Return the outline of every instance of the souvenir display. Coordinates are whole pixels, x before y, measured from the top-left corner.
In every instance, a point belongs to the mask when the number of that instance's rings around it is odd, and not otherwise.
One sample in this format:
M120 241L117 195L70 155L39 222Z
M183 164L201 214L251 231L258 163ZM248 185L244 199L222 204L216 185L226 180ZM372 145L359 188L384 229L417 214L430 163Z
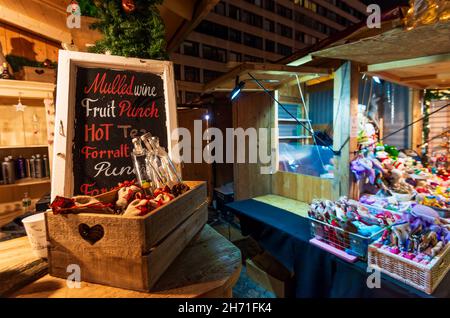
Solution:
M404 213L401 220L384 231L380 239L368 247L368 262L369 266L428 294L432 294L439 285L450 269L449 263L450 257L450 221L443 219L432 209L421 205L417 205Z
M367 252L367 248L370 243L380 236L384 228L389 225L394 224L399 218L399 216L386 210L380 211L373 214L359 202L342 197L335 202L327 200L314 200L310 207L308 214L311 221L311 228L313 238L317 239L337 249L345 252L350 255L365 259Z
M370 195L366 194L360 197L359 202L368 209L371 213L375 214L381 210L387 210L397 214L404 212L413 205L416 203L409 201L410 202L398 201L394 196L386 196Z
M57 196L50 206L54 214L85 213L119 214L125 217L134 216L142 216L146 215L155 209L166 204L180 195L190 190L189 186L183 183L176 184L171 188L167 185L163 188L158 188L150 195L145 192L143 188L137 185L133 182L125 182L121 184L114 190L108 193L113 193L115 197L114 203L104 203L98 197L84 196L76 196L72 198L66 198Z
M418 205L407 212L403 213L401 220L392 226L385 230L381 238L373 244L376 247L388 250L390 252L396 254L413 261L426 265L430 263L433 258L438 256L450 240L450 223L442 219L427 207Z
M361 181L371 186L366 188L373 194L378 194L378 197L385 198L391 197L398 201L410 202L415 201L420 204L443 210L445 213L450 207L450 182L448 178L449 175L447 171L442 165L438 167L425 168L420 161L399 151L393 146L377 144L370 149L365 149L350 163L350 167L357 181Z

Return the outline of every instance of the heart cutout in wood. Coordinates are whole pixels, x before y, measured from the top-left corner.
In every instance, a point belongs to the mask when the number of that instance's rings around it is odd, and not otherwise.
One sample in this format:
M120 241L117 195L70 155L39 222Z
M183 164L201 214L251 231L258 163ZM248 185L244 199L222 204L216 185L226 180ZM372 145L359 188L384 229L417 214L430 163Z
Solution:
M86 224L83 223L78 226L80 236L86 241L93 245L104 237L104 230L102 226L98 224L91 227Z
M45 71L44 70L36 69L35 71L38 75L42 75Z

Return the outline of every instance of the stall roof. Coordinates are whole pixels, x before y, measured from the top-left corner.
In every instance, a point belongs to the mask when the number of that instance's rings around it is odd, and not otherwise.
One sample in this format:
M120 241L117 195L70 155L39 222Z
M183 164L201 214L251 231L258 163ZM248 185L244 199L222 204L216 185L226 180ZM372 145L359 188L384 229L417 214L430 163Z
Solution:
M372 36L323 49L311 54L314 56L354 61L368 65L414 58L428 56L450 53L450 20L449 22L430 25L421 26L408 31L402 27L398 27L388 31Z
M450 35L450 21L417 27L411 30L407 30L403 27L399 27L368 37L345 43L339 43L311 54L314 57L348 60L367 65L368 74L401 84L420 89L431 88L445 88L450 87Z
M420 89L435 89L450 88L450 54L446 54L436 55L383 63L369 65L367 69L367 73L373 76L377 76L392 82Z
M69 0L0 0L0 21L13 25L57 42L61 42L70 43L73 38L81 50L85 49L84 45L91 40L94 41L100 36L94 31L86 27L81 30L82 36L75 34L77 30L67 28L66 23L67 14L66 9L70 2ZM168 44L167 48L170 53L177 48L187 36L203 19L220 0L164 0L162 5L158 6L159 10L166 27L166 39ZM92 18L82 17L82 24L92 22ZM80 44L76 41L79 37L81 39Z
M204 85L204 92L219 91L230 91L234 89L236 82L236 77L239 77L239 81L244 81L246 84L243 91L260 91L262 90L257 83L252 80L248 73L252 74L256 78L269 90L274 90L282 85L290 82L296 80L295 75L299 77L300 81L303 82L323 77L329 77L331 73L330 69L305 66L288 66L279 64L257 63L242 63L225 74Z

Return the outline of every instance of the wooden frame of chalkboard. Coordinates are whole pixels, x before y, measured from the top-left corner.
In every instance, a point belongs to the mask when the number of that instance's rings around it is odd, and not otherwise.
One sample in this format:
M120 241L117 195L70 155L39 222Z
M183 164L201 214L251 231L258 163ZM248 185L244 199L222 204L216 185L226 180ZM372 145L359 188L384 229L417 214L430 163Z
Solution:
M160 138L161 145L167 147L170 152L176 141L171 139L172 132L177 126L176 101L173 66L172 62L140 59L60 50L59 54L55 125L55 134L53 158L52 189L51 193L52 201L57 195L68 197L79 194L94 195L107 191L121 182L134 178L131 174L132 164L130 155L132 150L131 142L132 136L139 136L148 131Z

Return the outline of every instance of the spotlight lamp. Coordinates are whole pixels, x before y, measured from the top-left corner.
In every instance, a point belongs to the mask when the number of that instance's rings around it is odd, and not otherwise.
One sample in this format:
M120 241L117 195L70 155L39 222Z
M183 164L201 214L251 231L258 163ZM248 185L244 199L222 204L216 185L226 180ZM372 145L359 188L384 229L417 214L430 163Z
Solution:
M245 86L245 82L243 81L239 81L239 77L236 77L236 82L235 87L232 91L230 97L230 98L232 101L237 97L238 97L240 93L244 87Z
M382 83L380 78L377 76L373 76L373 79L376 83L381 84Z

